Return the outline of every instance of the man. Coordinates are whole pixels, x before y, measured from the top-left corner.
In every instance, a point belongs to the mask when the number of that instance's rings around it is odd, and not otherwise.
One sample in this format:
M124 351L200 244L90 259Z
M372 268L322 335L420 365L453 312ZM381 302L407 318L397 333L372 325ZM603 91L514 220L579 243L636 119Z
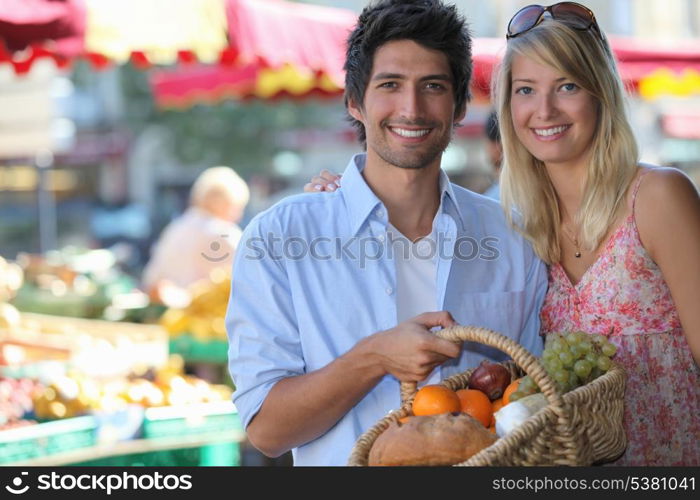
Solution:
M485 132L487 141L486 146L486 151L491 168L495 179L493 183L483 194L496 200L500 200L500 185L499 180L503 155L503 150L500 135L497 114L495 110L491 110L485 123Z
M483 358L504 359L501 353L482 345L457 346L434 335L430 329L461 324L481 325L506 334L537 354L541 352L538 313L546 287L545 268L525 242L508 228L497 203L451 184L440 167L441 156L452 137L454 126L465 114L471 66L469 34L455 7L436 1L383 0L364 9L347 45L345 105L367 151L352 158L342 177L342 188L333 192L291 196L255 218L245 230L235 264L227 321L230 344L229 366L236 388L234 399L251 443L268 456L278 456L292 448L295 465L345 465L357 437L391 410L400 407L400 381L434 382L477 365Z
M247 184L232 168L225 166L216 166L204 170L195 180L190 193L189 206L183 214L167 225L153 249L151 258L144 269L142 281L144 289L156 300L163 301L164 291L175 289L185 289L197 281L209 278L209 274L216 268L230 269L234 254L242 233L239 224L249 199L249 190Z

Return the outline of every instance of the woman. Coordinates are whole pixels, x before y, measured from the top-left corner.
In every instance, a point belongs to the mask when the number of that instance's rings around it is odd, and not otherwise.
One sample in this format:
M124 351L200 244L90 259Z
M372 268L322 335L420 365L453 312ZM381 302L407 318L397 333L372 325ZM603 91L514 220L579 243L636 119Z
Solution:
M547 7L532 5L518 11L509 24L507 49L494 86L504 151L500 198L508 217L517 206L520 220L510 222L531 242L536 252L549 266L549 288L541 314L543 335L567 331L581 331L606 335L618 348L615 358L627 371L624 418L628 447L616 465L700 465L700 306L700 196L692 183L681 171L639 164L637 146L624 110L624 91L612 52L590 9L572 2L563 2ZM341 179L325 171L305 186L305 191L335 190Z
M700 465L700 307L700 198L691 181L679 170L640 165L636 143L625 114L623 86L609 44L596 23L593 13L581 5L565 2L548 7L528 6L517 13L509 23L507 48L495 87L504 151L501 196L507 215L516 206L522 216L518 227L549 267L549 288L541 314L543 336L555 332L581 330L593 334L604 334L619 347L615 358L627 371L624 420L629 446L617 463L627 465Z

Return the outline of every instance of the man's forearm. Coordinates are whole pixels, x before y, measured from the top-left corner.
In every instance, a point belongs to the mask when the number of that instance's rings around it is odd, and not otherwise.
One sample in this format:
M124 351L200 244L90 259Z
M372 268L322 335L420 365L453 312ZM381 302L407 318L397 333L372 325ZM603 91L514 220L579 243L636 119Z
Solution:
M354 349L320 369L306 374L282 379L274 385L268 394L260 410L252 420L247 429L249 439L253 445L266 455L276 457L293 448L308 442L322 435L355 406L381 379L384 373L377 365L372 363L363 351L362 346L358 344Z

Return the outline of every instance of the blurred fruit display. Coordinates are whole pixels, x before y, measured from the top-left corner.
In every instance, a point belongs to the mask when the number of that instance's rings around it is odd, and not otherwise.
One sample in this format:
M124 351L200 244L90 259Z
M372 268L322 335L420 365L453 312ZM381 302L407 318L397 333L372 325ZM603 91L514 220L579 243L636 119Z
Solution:
M169 307L160 318L159 324L169 333L172 339L185 334L189 334L199 341L218 340L226 340L225 316L230 292L230 273L221 269L214 269L207 280L202 280L194 284L188 289L189 295L189 303L182 307Z
M0 303L10 300L22 286L24 278L24 274L21 268L18 264L6 260L0 255Z
M21 311L83 318L117 320L137 320L139 315L135 311L141 313L150 306L148 296L139 290L137 280L120 269L117 255L111 249L85 249L69 246L62 249L41 254L19 253L14 264L6 264L22 270L24 277L22 284L16 288L14 297L11 302Z
M35 423L34 419L28 418L33 410L33 397L44 390L42 384L35 380L29 379L16 379L0 377L0 430L19 427Z
M94 320L21 312L17 323L13 329L0 329L0 364L17 371L18 367L28 366L52 360L63 361L64 371L69 368L97 379L109 377L125 376L133 370L142 365L161 367L167 362L169 352L166 332L160 326L99 320Z
M184 362L178 355L172 355L164 366L157 369L153 367L132 372L126 377L113 377L97 380L75 371L69 371L61 375L42 373L47 382L36 379L0 377L0 464L43 457L79 448L97 447L97 454L104 453L104 445L135 439L161 438L168 440L173 449L177 449L178 439L185 435L203 435L218 432L235 433L240 427L237 414L231 402L231 390L228 386L210 383L183 372ZM161 413L150 413L148 409L162 409ZM232 451L230 444L227 448L229 458L236 448ZM58 422L65 422L66 426L54 427Z
M178 355L172 355L166 365L157 369L151 368L130 373L127 377L96 380L78 372L70 372L64 376L54 378L51 383L39 390L34 391L33 403L32 407L35 417L41 420L50 420L77 416L97 412L113 413L124 410L130 405L137 405L144 408L168 406L185 406L191 404L230 400L231 390L228 386L210 383L198 378L184 373L183 369L184 363Z
M45 460L69 451L81 450L88 464L92 455L109 457L105 463L117 464L130 459L109 453L114 443L133 441L141 452L140 457L157 464L182 465L171 461L184 455L178 446L189 447L192 440L203 443L199 460L209 465L238 465L240 460L238 442L243 438L237 413L231 401L232 388L187 373L185 359L179 354L169 352L169 335L161 325L71 317L65 313L103 317L125 294L109 292L114 261L108 252L92 251L86 253L54 253L44 257L23 255L14 263L0 258L0 464L24 463ZM185 315L192 320L185 325L198 339L225 338L223 319L228 298L228 274L212 275L211 282L199 283L188 291ZM70 294L84 302L57 301L48 303L61 315L27 312L47 306L37 294L50 294L59 300ZM166 440L172 452L164 451L162 442L156 446L159 452L154 455L148 451L150 439Z

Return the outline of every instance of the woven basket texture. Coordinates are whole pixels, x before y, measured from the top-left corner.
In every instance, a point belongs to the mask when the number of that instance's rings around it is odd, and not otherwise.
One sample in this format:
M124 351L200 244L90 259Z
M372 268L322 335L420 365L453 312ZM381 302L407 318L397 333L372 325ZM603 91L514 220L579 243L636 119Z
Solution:
M547 405L514 430L463 462L453 465L462 466L585 466L613 461L622 454L626 446L626 439L622 423L624 393L626 376L622 367L614 362L609 371L587 384L564 394L560 392L539 361L523 347L505 336L488 329L470 326L455 326L435 332L441 337L459 343L466 341L478 342L496 348L509 355L512 360L501 364L508 368L513 379L528 374L541 389L547 400ZM402 406L388 414L358 438L349 457L348 466L367 466L370 448L376 439L391 423L410 414L417 387L415 383L401 383ZM440 383L454 390L467 388L472 369L445 379Z

